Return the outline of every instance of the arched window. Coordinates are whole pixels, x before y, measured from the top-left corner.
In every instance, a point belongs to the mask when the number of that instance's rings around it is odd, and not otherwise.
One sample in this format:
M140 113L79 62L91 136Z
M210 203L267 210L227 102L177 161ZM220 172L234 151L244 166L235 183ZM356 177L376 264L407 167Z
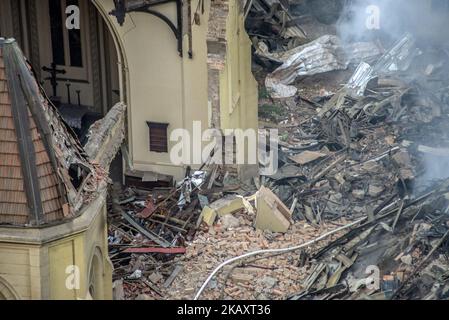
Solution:
M91 297L95 300L99 300L104 298L104 293L103 289L104 285L103 280L104 277L103 272L103 256L99 248L96 248L92 257L90 264L88 284L88 290Z

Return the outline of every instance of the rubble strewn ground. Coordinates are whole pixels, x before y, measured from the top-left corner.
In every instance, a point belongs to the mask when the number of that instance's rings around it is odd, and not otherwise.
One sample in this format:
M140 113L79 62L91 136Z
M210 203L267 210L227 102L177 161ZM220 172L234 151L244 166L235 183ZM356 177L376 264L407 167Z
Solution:
M449 242L449 171L447 167L449 160L449 57L447 47L424 44L408 33L384 45L376 43L378 50L352 60L343 53L338 39L328 45L308 48L307 44L321 36L305 39L301 28L278 29L276 15L267 17L260 6L260 1L255 1L255 9L249 13L248 25L255 47L255 72L261 85L260 108L261 127L279 129L279 170L273 175L261 176L251 187L229 182L227 169L206 166L203 184L198 188L189 176L176 191L167 190L159 197L155 191L133 198L120 206L127 214L151 234L145 236L137 229L116 220L117 229L112 237L117 277L122 279L126 298L144 297L158 299L192 299L213 269L226 260L255 250L292 247L315 239L332 230L361 218L363 222L304 249L271 256L258 255L226 266L209 283L201 298L211 299L446 299L449 295L449 260L447 254ZM256 229L256 216L262 208L253 202L265 187L280 197L272 201L282 204L290 214L276 217L282 227L289 229L283 234ZM294 55L297 62L280 69L288 72L276 80L290 89L285 97L265 86L279 63L293 60L272 58L274 53ZM212 202L231 196L247 197L238 210L215 208ZM138 254L117 250L117 247L157 247L154 242L165 248L164 253ZM333 51L343 55L344 63L336 65ZM259 15L265 16L272 24L261 23ZM317 20L307 27L323 24ZM301 10L300 6L289 10Z
M167 292L167 299L191 299L215 267L227 259L252 251L263 249L284 248L297 245L312 240L322 233L329 231L347 223L346 219L324 224L317 229L302 221L298 222L292 226L286 234L277 234L254 229L252 225L254 217L243 213L235 216L240 220L240 226L226 230L220 222L208 232L200 232L189 246L183 263L184 269L182 274ZM206 299L255 299L259 300L274 299L285 299L292 293L299 292L302 288L301 284L305 277L309 268L302 259L306 260L308 250L281 255L262 255L248 260L243 263L226 266L216 279L211 281L201 298ZM335 235L309 249L316 250L339 235Z

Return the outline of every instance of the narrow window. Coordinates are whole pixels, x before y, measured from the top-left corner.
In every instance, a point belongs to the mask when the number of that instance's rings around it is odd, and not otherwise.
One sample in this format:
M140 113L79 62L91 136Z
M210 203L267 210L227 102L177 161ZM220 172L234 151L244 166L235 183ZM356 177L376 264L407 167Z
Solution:
M168 124L164 123L147 122L149 129L149 134L150 146L149 144L150 151L155 152L164 153L168 152L168 136L167 132Z
M72 30L68 30L69 48L70 58L70 66L75 67L83 67L82 50L81 31L78 29L70 29ZM73 5L79 7L79 1L77 0L67 0L67 7Z
M52 52L53 58L53 62L59 65L65 65L64 46L63 24L61 12L62 9L60 0L49 0L49 9L51 32Z

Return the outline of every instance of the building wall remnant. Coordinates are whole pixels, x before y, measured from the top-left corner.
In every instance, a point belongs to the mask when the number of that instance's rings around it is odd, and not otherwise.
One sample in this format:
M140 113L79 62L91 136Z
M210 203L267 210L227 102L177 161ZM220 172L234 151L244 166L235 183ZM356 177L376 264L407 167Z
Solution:
M184 33L183 50L184 54L181 58L177 49L177 42L172 31L165 22L155 16L139 12L126 13L124 24L120 27L115 16L108 15L114 8L113 0L96 0L94 3L108 22L112 32L117 36L118 46L126 60L126 64L128 120L128 137L129 159L133 170L157 172L173 176L178 180L183 178L187 165L182 166L174 165L170 159L170 150L179 141L169 142L167 153L150 152L148 122L168 124L168 138L173 130L183 128L193 133L193 121L201 121L203 131L212 127L223 129L228 128L257 129L257 84L251 73L251 44L245 30L240 0L214 1L191 0L192 20L192 58L187 54L189 49L189 35ZM171 2L153 8L165 15L172 21L176 22L176 6ZM191 154L194 143L190 143ZM191 167L200 167L199 163Z
M84 148L90 160L98 164L104 169L109 170L109 167L112 161L115 157L121 146L124 139L125 133L126 106L122 103L117 103L108 113L106 116L92 125L89 130L89 138Z

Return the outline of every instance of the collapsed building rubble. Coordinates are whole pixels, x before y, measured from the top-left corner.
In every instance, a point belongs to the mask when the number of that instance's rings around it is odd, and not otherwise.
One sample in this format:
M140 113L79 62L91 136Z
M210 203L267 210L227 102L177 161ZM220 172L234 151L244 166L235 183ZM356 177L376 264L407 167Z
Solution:
M239 184L233 184L228 172L217 166L205 164L200 170L187 175L185 179L172 188L156 188L150 191L131 187L122 192L120 186L113 187L109 229L110 255L115 268L115 279L122 289L116 290L123 293L122 298L135 298L142 293L155 298L161 298L165 289L170 286L181 271L178 261L181 255L186 253L186 244L194 239L195 233L213 224L217 216L224 216L234 211L239 211L239 205L243 204L243 200L234 196L237 190L244 193ZM223 200L227 195L234 200ZM214 204L217 199L218 203Z
M266 77L265 85L270 91L271 96L275 98L287 98L295 95L297 91L296 87L288 85L294 82L297 77L302 76L309 76L336 70L347 69L350 64L355 64L373 57L380 55L381 51L375 44L367 42L362 42L349 45L343 45L338 37L329 35L325 35L307 44L279 53L269 53L266 46L263 42L259 42L259 48L256 52L260 55L274 61L282 63L283 64Z
M260 98L287 109L283 120L271 125L280 130L279 153L279 170L273 175L262 175L252 187L231 182L223 167L206 166L173 189L151 191L127 190L116 207L110 229L111 251L119 284L125 288L121 298L143 298L206 299L289 299L296 300L351 299L447 299L449 295L447 246L449 234L449 173L446 168L449 161L448 111L449 59L447 46L425 46L408 33L391 45L371 42L344 43L331 32L311 36L301 24L308 19L295 19L294 8L281 1L254 1L253 7L247 8L247 28L254 38L255 60L264 69L259 80L270 94ZM310 89L299 88L298 81L316 76L331 79L337 70L343 70L344 82ZM200 185L193 183L195 174L202 176ZM288 12L283 25L279 17Z
M283 144L286 164L275 177L270 178L272 187L279 190L285 202L300 204L296 214L315 225L326 219L334 219L343 216L367 216L369 221L311 256L314 262L300 292L290 297L293 299L360 299L389 299L393 298L426 299L445 299L448 289L444 275L448 268L444 252L447 241L447 183L438 184L438 180L447 180L446 171L434 163L446 162L445 148L448 142L445 132L448 121L446 114L447 100L444 90L447 85L447 55L444 50L418 48L412 36L407 34L379 59L373 67L363 61L346 85L317 109L316 116L302 123L290 134L288 143ZM298 168L296 158L306 152L302 150L312 150L328 156L318 157ZM382 276L376 287L374 280L366 275L368 266L376 266ZM436 81L429 85L429 77ZM440 66L435 74L434 66ZM431 141L432 147L426 146Z

